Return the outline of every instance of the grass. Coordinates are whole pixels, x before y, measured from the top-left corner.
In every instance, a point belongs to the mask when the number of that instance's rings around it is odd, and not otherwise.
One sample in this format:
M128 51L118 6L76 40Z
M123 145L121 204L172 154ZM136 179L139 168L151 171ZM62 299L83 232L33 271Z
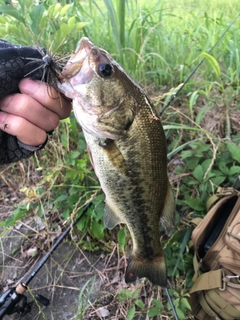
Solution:
M234 24L209 56L209 51L240 11L239 1L235 0L193 1L189 0L169 1L124 0L84 1L64 1L60 4L53 0L41 2L36 8L32 1L20 0L17 9L6 7L0 0L0 9L4 14L0 16L0 37L25 45L36 44L50 48L55 52L63 54L74 50L79 39L83 36L89 37L93 43L107 50L138 83L144 87L154 103L160 110L169 97L163 94L179 86L189 75L202 58L207 58L162 117L168 145L169 171L170 180L174 190L177 204L177 230L170 239L163 238L172 291L180 319L188 319L189 313L186 296L191 285L192 269L192 256L187 245L190 232L183 219L206 214L205 200L216 190L218 185L230 187L236 176L240 174L239 143L240 112L239 89L240 60L239 55L239 33L240 17ZM1 169L1 179L11 190L22 182L21 193L17 194L19 198L24 197L23 202L17 204L12 216L2 221L2 226L10 228L29 213L46 221L48 209L58 220L71 219L77 215L81 217L78 224L78 243L81 247L90 251L102 250L112 250L111 241L118 238L122 250L128 252L129 235L122 229L108 233L103 226L103 215L104 199L97 180L90 166L83 137L72 115L69 120L62 122L44 150L28 161ZM114 310L131 320L134 315L153 314L160 318L160 314L171 315L164 295L150 286L147 294L143 297L143 287L136 296L132 288L124 288L125 299L121 291L116 294L114 300L110 304ZM85 309L97 314L95 306L87 303L87 294L83 305L79 304L79 314ZM93 199L93 205L85 215L81 216L82 208L88 199ZM79 296L85 294L83 289ZM2 236L6 239L6 231Z

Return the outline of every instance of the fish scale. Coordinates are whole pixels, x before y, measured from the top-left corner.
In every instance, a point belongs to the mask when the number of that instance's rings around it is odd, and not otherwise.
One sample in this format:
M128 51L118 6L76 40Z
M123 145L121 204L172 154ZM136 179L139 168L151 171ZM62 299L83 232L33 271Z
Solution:
M175 205L167 174L167 149L165 135L159 118L153 106L143 91L124 71L106 51L93 45L88 39L82 38L75 53L70 59L63 72L63 80L59 87L60 91L73 100L73 107L75 115L82 128L86 141L91 162L100 182L102 189L106 196L105 204L104 222L107 228L111 229L120 223L126 224L130 232L133 243L133 248L129 259L125 277L126 282L132 282L138 278L147 277L152 283L163 287L167 287L167 270L163 251L160 240L160 220L168 235L173 229L175 214Z

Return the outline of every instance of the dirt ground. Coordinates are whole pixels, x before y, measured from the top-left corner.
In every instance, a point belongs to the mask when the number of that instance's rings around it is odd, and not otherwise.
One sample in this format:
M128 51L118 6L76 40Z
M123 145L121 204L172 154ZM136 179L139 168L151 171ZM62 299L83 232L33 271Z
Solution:
M55 319L102 319L100 318L110 319L109 305L113 299L113 284L122 278L121 271L118 267L115 255L105 254L101 252L90 253L84 252L70 240L70 235L59 246L29 284L30 290L25 294L28 300L31 304L31 312L21 317L21 319ZM2 236L1 245L0 263L1 281L1 292L13 287L27 274L31 273L44 255L37 246L42 240L36 230L37 228L35 219L28 219L28 221L22 222ZM36 300L36 295L40 294L50 300L50 304L46 307ZM19 319L19 315L15 314L10 316L5 316L4 319ZM2 216L6 216L6 212L3 212L3 206L1 209ZM8 214L12 210L9 208ZM2 235L4 231L1 227Z
M134 285L126 285L124 279L125 268L127 264L126 257L119 256L118 244L113 244L111 252L84 252L77 243L76 233L71 231L50 257L40 270L29 283L29 289L25 294L32 310L24 315L15 314L4 316L4 319L41 320L99 320L118 320L125 319L132 302L119 301L115 298L122 288L126 288L133 292L138 288L140 293L139 297L146 305L150 305L153 295L162 299L162 292L160 288L153 289L150 283L146 284L139 282ZM25 279L26 274L30 274L48 251L52 245L66 228L57 224L55 229L49 230L49 226L39 218L29 216L18 222L15 226L5 229L0 226L0 295L9 288L14 288L21 281ZM21 196L17 188L5 181L0 171L0 221L4 220L11 215L15 204L19 202ZM45 306L36 299L37 294L49 299L49 305ZM146 319L146 314L142 311L136 313L134 319ZM166 316L159 316L151 319L171 319Z

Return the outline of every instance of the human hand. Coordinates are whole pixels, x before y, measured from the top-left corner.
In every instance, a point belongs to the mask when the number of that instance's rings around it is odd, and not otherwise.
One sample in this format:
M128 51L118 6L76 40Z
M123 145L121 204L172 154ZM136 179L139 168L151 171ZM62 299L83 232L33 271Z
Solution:
M63 119L69 116L71 111L71 102L63 98L56 90L47 88L47 84L37 80L24 79L19 84L20 93L12 94L0 99L0 130L4 131L18 138L18 140L27 145L32 146L38 146L44 143L47 138L47 133L57 127L60 119Z

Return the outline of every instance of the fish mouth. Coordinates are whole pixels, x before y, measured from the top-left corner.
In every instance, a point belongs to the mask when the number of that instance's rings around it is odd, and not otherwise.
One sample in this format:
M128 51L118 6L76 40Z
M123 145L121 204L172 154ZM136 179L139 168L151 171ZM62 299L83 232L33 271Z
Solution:
M86 37L82 37L84 38L81 38L73 55L69 60L65 67L63 68L62 73L63 78L68 79L72 78L73 77L78 73L80 72L83 64L86 59L90 54L91 51L94 46L92 42Z

